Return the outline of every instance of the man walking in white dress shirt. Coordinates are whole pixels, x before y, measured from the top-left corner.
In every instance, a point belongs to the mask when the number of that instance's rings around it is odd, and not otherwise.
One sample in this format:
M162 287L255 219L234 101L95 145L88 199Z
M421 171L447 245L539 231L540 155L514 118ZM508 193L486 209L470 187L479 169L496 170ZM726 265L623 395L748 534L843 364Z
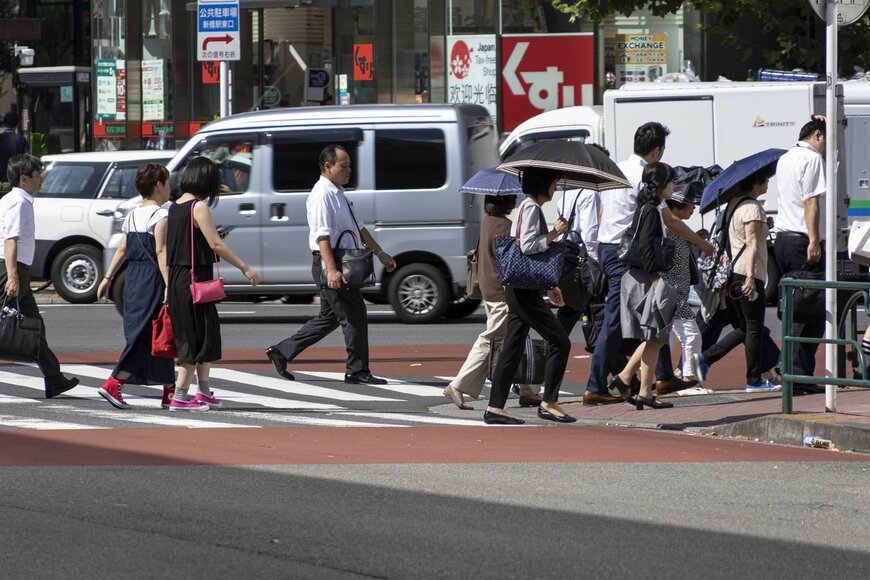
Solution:
M266 349L266 355L274 365L279 375L290 380L295 379L286 366L306 348L316 343L340 326L344 334L348 355L344 382L353 384L386 384L386 380L372 376L369 367L369 354L367 312L360 289L348 288L333 254L333 244L340 243L340 248L353 248L358 232L362 242L371 249L388 272L392 272L396 267L394 259L381 249L363 223L356 218L342 187L350 181L351 163L348 152L341 145L329 145L320 153L321 176L309 195L307 202L307 214L310 231L309 244L313 254L312 274L315 282L320 288L320 311L317 316L307 322L292 336ZM321 258L327 269L326 285L321 282ZM353 237L345 234L339 241L339 234L345 231L353 232Z

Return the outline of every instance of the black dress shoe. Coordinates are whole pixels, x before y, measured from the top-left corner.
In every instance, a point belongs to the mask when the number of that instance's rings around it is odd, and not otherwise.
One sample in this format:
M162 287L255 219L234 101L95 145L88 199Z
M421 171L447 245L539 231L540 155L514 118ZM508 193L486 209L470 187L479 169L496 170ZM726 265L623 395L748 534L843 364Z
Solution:
M647 406L654 409L672 408L674 405L668 402L659 402L655 396L647 398L637 395L635 398L635 402L636 410L643 410L644 406Z
M618 375L614 375L607 387L609 394L614 397L619 397L626 401L630 396L630 386L625 384Z
M519 407L540 407L542 400L540 397L530 397L521 395L519 398Z
M525 423L525 421L517 418L487 411L484 412L484 422L487 424L514 425L520 425Z
M62 379L46 384L45 389L45 397L48 399L55 397L73 388L79 384L79 379L75 377L68 378L62 377L60 378Z
M350 384L360 384L383 385L388 384L387 380L373 376L369 371L359 371L352 374L345 374L344 382Z
M566 414L561 416L552 413L548 411L542 407L539 407L537 413L539 418L556 422L565 423L572 423L578 420L574 417Z
M265 353L274 366L277 373L282 377L288 379L286 380L295 381L295 376L286 369L288 361L275 346L273 346L266 349Z

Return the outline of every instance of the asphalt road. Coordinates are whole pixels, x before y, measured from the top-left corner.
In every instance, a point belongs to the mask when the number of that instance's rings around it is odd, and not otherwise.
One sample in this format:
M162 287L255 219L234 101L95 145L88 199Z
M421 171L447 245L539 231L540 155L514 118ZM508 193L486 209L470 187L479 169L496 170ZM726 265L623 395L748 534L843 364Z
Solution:
M110 305L42 305L51 343L64 361L76 360L84 384L68 396L46 401L40 397L37 369L0 363L0 452L0 574L4 578L277 578L561 578L566 577L673 578L864 577L870 563L868 542L870 457L637 429L555 425L535 419L520 428L482 427L478 413L461 420L428 409L445 403L438 393L445 380L434 375L457 365L453 357L432 372L424 365L444 352L464 351L483 327L483 315L427 326L401 325L385 307L372 307L371 342L392 390L347 385L320 370L341 368L342 334L330 335L299 370L299 386L276 378L260 350L291 333L316 310L314 306L221 304L223 343L231 358L221 365L229 409L189 417L158 410L159 392L150 387L129 387L136 410L113 411L94 391L121 346L121 320ZM395 344L425 360L422 369L388 361ZM303 407L326 403L338 408Z

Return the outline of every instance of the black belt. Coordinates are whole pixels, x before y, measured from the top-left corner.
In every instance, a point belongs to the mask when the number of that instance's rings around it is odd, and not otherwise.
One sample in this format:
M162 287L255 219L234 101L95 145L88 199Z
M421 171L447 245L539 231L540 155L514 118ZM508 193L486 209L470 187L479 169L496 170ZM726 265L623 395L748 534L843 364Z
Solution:
M20 262L17 262L17 266L22 268L26 270L30 270L30 265L25 264ZM6 262L4 259L0 259L0 264L4 264L4 266Z
M780 232L776 232L776 236L791 237L798 237L809 238L808 234L797 232L784 231Z

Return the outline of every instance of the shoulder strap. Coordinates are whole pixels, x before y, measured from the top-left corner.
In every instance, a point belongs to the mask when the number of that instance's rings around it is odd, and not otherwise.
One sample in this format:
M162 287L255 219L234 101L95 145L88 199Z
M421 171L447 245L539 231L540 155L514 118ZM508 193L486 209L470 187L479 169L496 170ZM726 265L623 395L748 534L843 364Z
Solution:
M346 196L342 190L342 195L344 198L351 216L354 223L354 226L357 230L359 234L359 238L358 242L357 247L364 244L362 237L361 229L359 228L358 223L355 217L355 215L352 209L352 205L350 201Z
M753 199L749 196L745 196L737 201L737 202L728 214L727 210L723 220L723 233L724 249L729 258L731 258L730 237L730 224L734 214L739 206L748 201ZM736 257L731 260L735 263L739 259L746 247L745 244L739 251Z
M195 266L194 241L194 210L197 200L192 200L190 208L190 237L191 259L191 268L190 272L191 276L191 282L195 281L195 276L194 272Z

